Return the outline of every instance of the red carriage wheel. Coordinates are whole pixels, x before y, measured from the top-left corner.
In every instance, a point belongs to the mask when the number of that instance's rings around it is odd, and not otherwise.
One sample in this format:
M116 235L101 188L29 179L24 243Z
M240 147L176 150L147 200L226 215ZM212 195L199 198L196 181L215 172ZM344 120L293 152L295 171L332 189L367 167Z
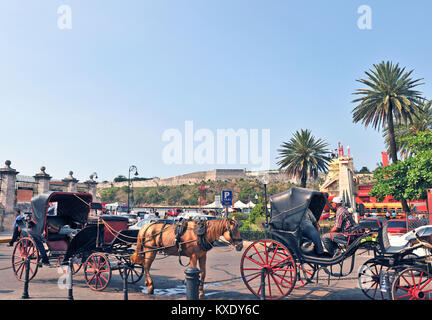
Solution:
M307 263L302 264L298 263L297 264L297 280L296 284L295 289L298 289L302 287L311 282L314 276L316 271L314 267L311 265Z
M392 300L432 300L432 274L425 270L420 268L415 267L411 267L405 269L398 273L392 285Z
M87 259L84 265L84 271L85 279L89 287L93 290L97 291L101 291L105 289L109 284L112 272L110 264L108 259L106 255L99 253L92 253Z
M36 275L38 268L39 254L34 240L28 237L23 237L17 242L13 251L12 258L12 268L15 275L17 279L21 281L25 281L26 262L28 258L30 263L29 274L29 281Z
M128 284L134 284L141 280L144 274L144 267L140 264L133 264L129 262L128 261L126 271ZM122 280L124 276L124 272L123 268L119 268L119 272Z
M284 245L279 242L272 240L260 240L252 243L244 252L241 259L240 269L242 278L246 286L256 297L261 298L264 293L264 299L273 300L280 299L287 296L293 289L295 285L297 274L296 264L292 254Z
M73 257L72 260L73 258L72 270L72 274L74 274L78 273L82 266L82 264L79 258ZM63 260L64 259L64 255L60 255L57 260L57 266L62 266Z

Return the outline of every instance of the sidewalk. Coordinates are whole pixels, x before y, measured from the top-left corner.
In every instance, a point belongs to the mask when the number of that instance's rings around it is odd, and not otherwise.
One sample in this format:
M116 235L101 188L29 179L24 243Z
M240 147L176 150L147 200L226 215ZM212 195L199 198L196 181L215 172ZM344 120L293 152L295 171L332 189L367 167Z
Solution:
M9 243L12 238L12 232L4 231L6 232L0 232L0 243Z

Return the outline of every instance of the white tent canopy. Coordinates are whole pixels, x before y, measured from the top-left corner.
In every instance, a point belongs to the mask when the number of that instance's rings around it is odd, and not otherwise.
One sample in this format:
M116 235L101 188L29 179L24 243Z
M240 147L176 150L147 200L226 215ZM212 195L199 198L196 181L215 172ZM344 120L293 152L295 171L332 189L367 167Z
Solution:
M222 209L223 207L220 202L214 201L213 203L203 206L203 208L218 209Z
M256 204L255 204L251 201L249 201L247 205L247 208L252 208L256 206Z
M236 208L241 209L248 208L248 205L239 200L238 201L234 203L233 207Z

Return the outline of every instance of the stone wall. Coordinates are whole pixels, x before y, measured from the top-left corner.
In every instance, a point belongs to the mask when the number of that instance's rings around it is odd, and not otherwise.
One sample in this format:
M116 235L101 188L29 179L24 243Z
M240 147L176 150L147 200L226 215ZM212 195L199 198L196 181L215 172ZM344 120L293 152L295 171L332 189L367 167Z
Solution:
M156 178L144 181L133 181L133 188L142 187L172 186L199 184L203 181L221 181L235 179L241 179L239 178L254 180L256 179L263 180L264 176L267 176L269 182L285 182L298 183L297 179L289 179L285 173L276 170L270 171L264 171L248 172L244 169L216 169L208 171L202 171L166 178ZM121 182L115 182L101 183L98 185L98 189L102 189L114 187L123 187L128 185L128 181Z
M68 176L61 181L51 181L51 177L45 171L45 167L41 167L41 171L33 176L18 176L18 171L11 167L11 161L7 160L4 167L0 169L0 231L6 230L9 231L15 218L14 212L16 207L27 202L34 196L50 190L58 191L77 192L86 192L92 194L94 202L100 201L97 192L97 182L93 180L94 176L90 174L90 179L82 183L78 183L78 180L73 177L73 173L71 170Z

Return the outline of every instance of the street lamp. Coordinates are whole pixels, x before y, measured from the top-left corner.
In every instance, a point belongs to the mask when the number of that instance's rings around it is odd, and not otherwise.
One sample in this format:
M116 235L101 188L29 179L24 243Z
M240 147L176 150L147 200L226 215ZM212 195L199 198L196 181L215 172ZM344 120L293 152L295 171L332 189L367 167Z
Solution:
M267 185L269 182L269 178L267 173L263 175L262 182L264 186L264 193L265 207L266 225L268 225L268 216L267 199Z
M139 176L138 175L137 167L135 165L131 165L129 168L128 183L128 201L127 212L130 213L130 189L131 181L130 176L132 172L135 176Z

